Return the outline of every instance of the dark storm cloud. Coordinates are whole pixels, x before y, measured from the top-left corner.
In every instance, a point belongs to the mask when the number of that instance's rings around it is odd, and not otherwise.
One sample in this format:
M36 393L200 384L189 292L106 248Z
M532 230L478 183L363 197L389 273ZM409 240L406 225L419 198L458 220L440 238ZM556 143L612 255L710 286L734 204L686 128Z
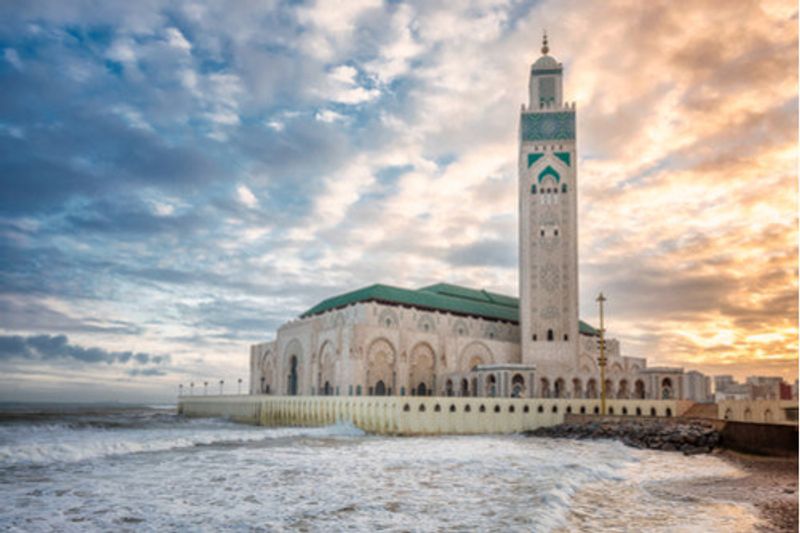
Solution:
M147 353L126 351L115 352L96 347L85 347L69 343L68 337L64 335L38 335L36 336L0 336L0 360L7 360L16 359L32 361L74 360L90 364L124 364L132 361L140 365L153 364L167 364L171 358L167 355L152 355Z

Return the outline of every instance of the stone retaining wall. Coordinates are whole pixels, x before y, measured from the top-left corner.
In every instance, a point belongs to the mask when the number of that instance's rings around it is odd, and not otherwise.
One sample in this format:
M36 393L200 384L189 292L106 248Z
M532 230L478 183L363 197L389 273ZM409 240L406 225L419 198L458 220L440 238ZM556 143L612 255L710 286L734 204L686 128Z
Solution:
M522 399L477 397L323 396L292 397L257 395L247 396L184 396L179 399L178 411L192 417L227 417L240 422L269 426L316 426L347 422L371 433L400 435L514 433L562 423L566 414L583 412L590 413L599 408L599 400L561 399ZM672 400L608 400L606 406L618 413L627 412L628 419L652 414L658 417L680 416L692 403Z

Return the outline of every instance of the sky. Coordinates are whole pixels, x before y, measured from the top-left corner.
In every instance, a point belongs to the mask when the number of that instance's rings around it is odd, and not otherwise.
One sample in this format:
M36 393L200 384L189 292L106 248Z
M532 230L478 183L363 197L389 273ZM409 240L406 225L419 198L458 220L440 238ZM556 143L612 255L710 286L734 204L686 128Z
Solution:
M412 288L443 281L517 295L517 137L520 104L526 100L529 67L540 55L542 29L548 29L551 54L565 65L565 99L577 102L581 318L597 323L596 294L606 293L606 326L626 355L647 357L650 365L681 366L708 374L797 376L798 306L798 20L794 1L613 0L471 1L167 1L10 0L0 3L0 400L173 402L180 383L224 380L226 392L236 392L239 377L247 382L249 345L274 338L276 328L326 297L378 282Z

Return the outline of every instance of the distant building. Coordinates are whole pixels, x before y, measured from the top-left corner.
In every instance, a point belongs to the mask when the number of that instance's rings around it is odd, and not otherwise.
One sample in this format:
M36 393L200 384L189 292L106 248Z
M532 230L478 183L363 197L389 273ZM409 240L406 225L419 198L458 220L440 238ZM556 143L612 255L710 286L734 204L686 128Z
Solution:
M683 399L690 400L697 402L709 402L713 400L711 393L711 387L710 378L699 372L694 370L684 373L682 377L683 381Z
M777 399L784 400L789 400L793 399L793 387L789 384L782 381L779 385L779 398Z
M751 400L751 386L748 384L733 383L722 390L717 390L714 394L714 401L718 403L722 401L731 400Z
M768 376L751 376L747 378L746 382L751 388L751 399L758 400L776 400L780 399L781 390L780 387L783 382L782 377Z
M729 375L721 375L717 376L714 376L714 392L724 392L728 387L737 383L733 376Z

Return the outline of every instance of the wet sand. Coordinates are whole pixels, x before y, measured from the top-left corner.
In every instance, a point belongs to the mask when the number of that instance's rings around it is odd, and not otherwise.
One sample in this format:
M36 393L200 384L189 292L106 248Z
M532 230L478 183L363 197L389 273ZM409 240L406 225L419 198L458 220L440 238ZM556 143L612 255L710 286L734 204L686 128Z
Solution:
M723 502L734 502L750 504L758 510L764 522L757 531L773 533L778 532L798 532L798 465L797 458L787 458L765 457L737 453L729 450L717 450L714 455L732 464L744 472L745 476L737 478L709 478L677 484L669 487L668 491Z

